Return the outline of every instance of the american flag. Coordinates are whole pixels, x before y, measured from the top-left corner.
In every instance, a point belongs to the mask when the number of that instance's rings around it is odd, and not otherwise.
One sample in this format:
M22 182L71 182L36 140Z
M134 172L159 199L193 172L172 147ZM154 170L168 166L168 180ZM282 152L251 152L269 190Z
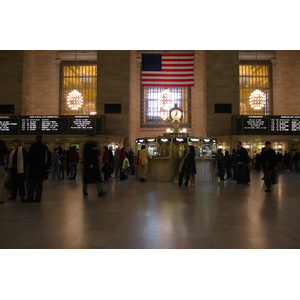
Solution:
M142 54L142 86L194 86L194 53L167 53L165 54Z

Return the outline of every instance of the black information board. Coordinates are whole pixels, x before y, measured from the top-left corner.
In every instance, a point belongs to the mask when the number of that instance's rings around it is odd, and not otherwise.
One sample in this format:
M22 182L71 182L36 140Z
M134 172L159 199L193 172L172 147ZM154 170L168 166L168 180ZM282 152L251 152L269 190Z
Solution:
M0 116L0 134L18 134L19 128L19 120L18 116Z
M292 116L278 116L274 117L271 117L270 130L275 133L283 134L288 132L289 133L300 133L300 117Z
M250 117L244 119L244 131L247 132L267 132L268 130L268 120L267 118L259 117Z
M4 116L0 116L0 134L30 134L34 135L39 133L44 134L67 134L71 135L76 134L97 134L101 135L106 134L106 120L105 116L101 115L93 116L73 116L65 115L61 116L57 115L42 115L20 116L6 116L2 115Z
M68 132L68 116L21 116L21 123L20 125L21 133L30 134L36 133L49 134L67 134Z
M76 116L70 118L70 129L72 133L76 133L75 132L79 133L83 133L94 132L94 127L95 121L94 123L94 118L87 116Z
M293 135L300 134L300 116L233 116L232 129L232 134L267 134L271 135L274 134L289 135Z

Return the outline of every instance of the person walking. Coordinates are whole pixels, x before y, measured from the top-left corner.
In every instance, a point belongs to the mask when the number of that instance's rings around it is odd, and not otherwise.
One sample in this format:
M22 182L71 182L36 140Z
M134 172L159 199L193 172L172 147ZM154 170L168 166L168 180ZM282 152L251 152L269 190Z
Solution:
M94 136L93 135L89 136L87 141L85 145L84 144L83 155L83 195L86 196L88 195L87 188L89 183L95 183L97 187L98 195L99 197L107 193L103 189L101 177L99 166L99 154L100 152L96 141Z
M42 144L42 135L38 134L36 137L36 141L31 146L28 152L28 160L29 166L28 170L27 193L27 199L24 199L23 202L41 202L42 193L43 187L43 181L48 179L48 174L51 163L51 153L46 145ZM34 199L34 192L36 192L36 195Z
M141 148L141 150L139 150L139 157L141 164L140 162L141 168L141 173L140 182L146 182L146 177L148 170L148 158L152 158L152 157L148 152L145 145L142 145Z
M179 174L178 185L180 186L182 185L184 174L185 176L185 186L188 186L189 179L189 175L186 171L186 159L189 152L189 147L187 143L184 143L184 149L185 149L183 153L183 158L182 156L181 161L179 167Z
M76 146L73 146L71 149L69 157L70 167L70 174L71 174L69 179L74 180L76 179L77 171L77 167L79 160L79 155L77 149L76 151Z
M0 204L2 204L5 202L4 199L4 194L5 186L4 188L5 174L5 155L6 157L9 153L9 150L3 140L0 140Z
M186 163L186 171L189 176L190 182L190 186L195 187L195 175L197 172L196 173L195 155L195 147L191 145L189 147L189 152L185 161Z
M271 192L272 179L275 171L277 168L277 159L275 151L271 148L271 142L269 141L265 141L265 146L261 153L260 158L264 174L264 180L266 187L265 193L266 192Z
M27 172L27 164L28 166L27 154L26 150L22 147L22 143L20 139L16 139L12 142L14 147L11 152L9 156L8 162L8 166L10 171L10 175L12 186L11 192L11 196L8 200L13 200L17 198L17 193L19 190L19 196L21 197L21 201L24 200L25 194L25 179Z

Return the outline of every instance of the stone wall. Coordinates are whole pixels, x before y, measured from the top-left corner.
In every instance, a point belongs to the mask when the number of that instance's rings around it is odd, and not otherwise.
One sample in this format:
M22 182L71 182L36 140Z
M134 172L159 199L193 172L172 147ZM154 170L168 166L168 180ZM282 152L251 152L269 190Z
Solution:
M273 65L273 115L300 115L300 104L299 106L300 98L300 51L285 51L281 50L276 52L276 61Z
M206 84L207 122L207 136L226 135L231 134L231 115L239 115L239 60L238 51L231 51L211 50L206 52ZM232 113L215 113L215 104L232 104Z
M126 137L125 146L129 144L128 138L129 134L129 56L130 52L121 50L102 50L97 52L98 76L98 85L97 100L98 114L106 115L106 126L107 134L116 134ZM121 104L121 113L112 113L104 114L104 104Z
M22 95L23 73L23 59L24 51L1 50L0 53L0 104L14 105L14 114L21 114L22 108Z

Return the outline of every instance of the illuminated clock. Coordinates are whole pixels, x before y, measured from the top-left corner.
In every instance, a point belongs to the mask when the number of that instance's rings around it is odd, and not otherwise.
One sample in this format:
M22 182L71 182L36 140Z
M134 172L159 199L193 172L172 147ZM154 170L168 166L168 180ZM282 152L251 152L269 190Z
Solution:
M176 107L170 110L170 119L173 121L180 121L182 119L183 115L183 114L182 110Z

